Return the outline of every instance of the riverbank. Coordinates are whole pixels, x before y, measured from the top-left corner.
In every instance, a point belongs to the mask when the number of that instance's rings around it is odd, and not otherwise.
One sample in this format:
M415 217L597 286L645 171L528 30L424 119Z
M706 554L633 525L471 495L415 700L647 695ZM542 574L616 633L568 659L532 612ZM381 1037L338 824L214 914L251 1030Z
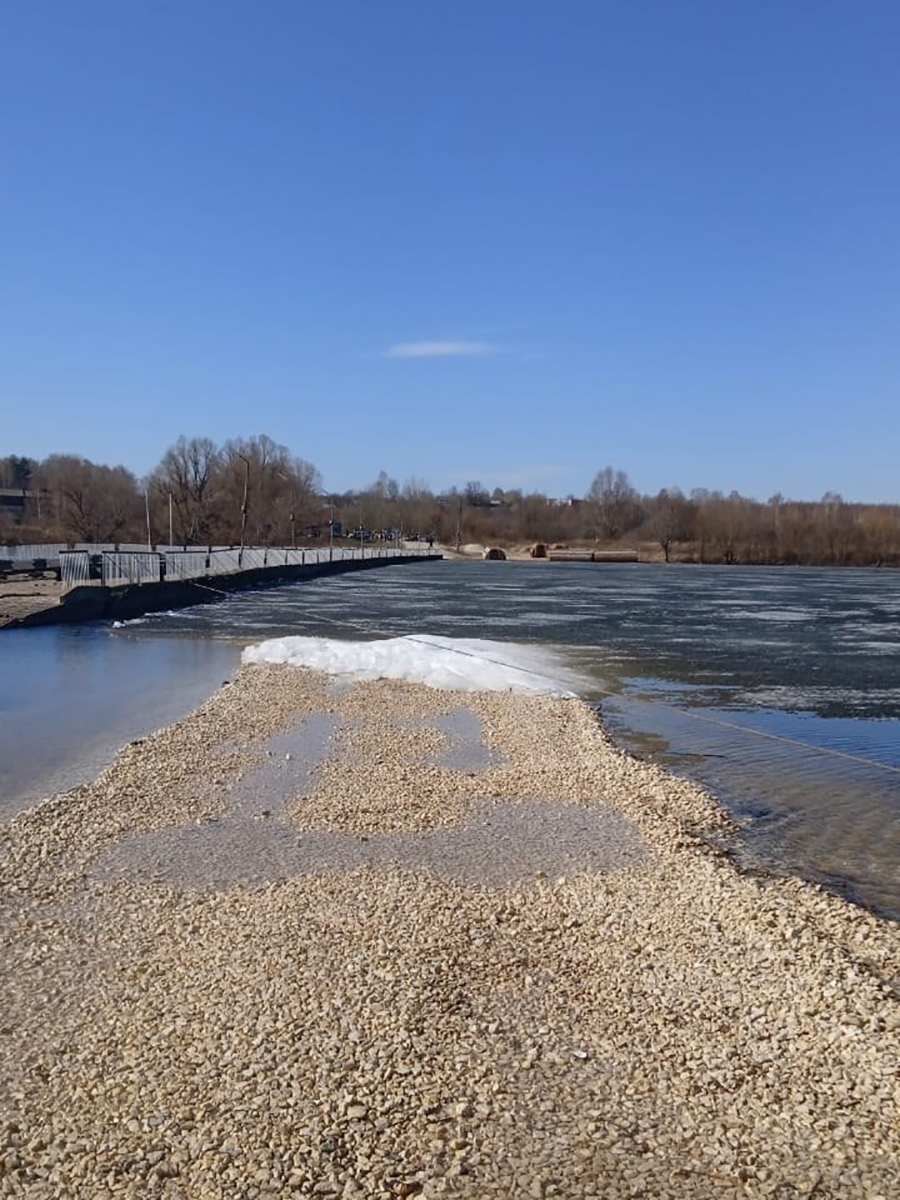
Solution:
M56 579L46 577L39 579L0 579L0 629L27 621L34 613L58 607L64 588Z
M581 701L501 692L454 693L383 680L334 691L323 674L256 665L183 721L131 746L94 782L25 813L0 833L0 1051L0 1195L126 1197L436 1196L869 1198L896 1196L900 1182L900 1123L897 1119L899 929L797 881L742 876L709 845L729 828L723 813L702 789L615 749Z
M572 541L544 543L549 555L536 557L532 553L535 542L512 542L501 537L486 543L475 542L463 543L458 549L453 542L435 546L447 560L473 562L482 561L486 550L492 547L502 549L506 560L547 565L553 555L574 561L594 561L595 565L631 562L649 565L767 569L824 569L840 573L852 570L871 569L898 571L900 564L891 560L874 559L868 562L852 562L818 561L813 557L780 559L718 556L711 554L698 543L678 543L672 548L668 560L659 542L631 539L597 541L585 539Z

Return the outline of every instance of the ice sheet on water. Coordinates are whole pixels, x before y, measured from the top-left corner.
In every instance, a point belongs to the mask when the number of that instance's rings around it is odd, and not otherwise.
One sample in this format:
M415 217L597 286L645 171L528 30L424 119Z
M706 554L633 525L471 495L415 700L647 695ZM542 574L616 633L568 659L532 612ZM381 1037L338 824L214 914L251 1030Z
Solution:
M471 691L511 691L570 696L578 693L586 683L558 655L544 648L484 639L449 638L423 634L369 641L356 641L300 636L271 639L245 649L242 656L245 663L271 663L307 667L355 681L389 678L424 684L437 689Z

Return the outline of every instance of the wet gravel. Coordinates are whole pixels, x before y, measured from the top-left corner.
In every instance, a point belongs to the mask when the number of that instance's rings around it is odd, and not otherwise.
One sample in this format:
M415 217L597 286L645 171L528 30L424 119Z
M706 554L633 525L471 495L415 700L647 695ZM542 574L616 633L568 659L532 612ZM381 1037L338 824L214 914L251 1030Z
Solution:
M185 720L130 747L95 781L20 815L0 836L0 1196L262 1200L295 1196L644 1197L892 1198L900 1193L898 1095L900 941L895 927L798 881L740 875L714 844L729 825L712 799L695 786L615 750L581 702L495 693L456 695L391 681L334 690L324 677L296 669L254 667ZM239 880L234 866L277 856L272 831L292 846L284 868ZM478 760L451 757L477 736ZM168 838L187 839L195 850L166 848ZM152 879L151 860L176 874Z
M634 826L613 809L538 802L498 803L488 801L474 804L464 824L457 828L363 835L326 831L299 832L264 811L257 820L267 822L263 827L248 817L226 818L125 839L99 861L92 874L100 879L135 878L178 884L183 887L223 889L238 884L262 884L320 871L385 870L400 868L471 886L499 887L540 877L555 878L572 872L614 870L638 861L643 855L642 842Z

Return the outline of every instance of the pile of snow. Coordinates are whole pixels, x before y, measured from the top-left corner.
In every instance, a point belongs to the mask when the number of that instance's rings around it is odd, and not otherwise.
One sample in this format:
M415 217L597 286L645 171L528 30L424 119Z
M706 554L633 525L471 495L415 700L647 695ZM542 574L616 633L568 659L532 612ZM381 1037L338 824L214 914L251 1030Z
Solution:
M464 639L422 635L371 641L353 641L299 636L268 640L245 649L242 656L244 664L272 663L311 668L352 681L394 679L424 684L437 689L471 691L511 691L568 696L575 695L582 681L554 653L538 647L481 639Z

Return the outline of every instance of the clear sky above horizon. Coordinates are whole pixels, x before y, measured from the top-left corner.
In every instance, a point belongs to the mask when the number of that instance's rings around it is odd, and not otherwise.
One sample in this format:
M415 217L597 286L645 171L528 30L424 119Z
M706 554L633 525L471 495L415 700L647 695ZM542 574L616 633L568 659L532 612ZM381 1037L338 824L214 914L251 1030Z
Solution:
M365 485L380 472L423 478L436 488L469 480L579 495L607 462L626 469L642 491L675 484L808 498L832 489L858 500L900 500L900 119L900 5L894 0L452 0L159 0L155 2L7 0L0 15L0 454L70 452L146 472L180 433L225 437L265 432L320 468L329 489Z

